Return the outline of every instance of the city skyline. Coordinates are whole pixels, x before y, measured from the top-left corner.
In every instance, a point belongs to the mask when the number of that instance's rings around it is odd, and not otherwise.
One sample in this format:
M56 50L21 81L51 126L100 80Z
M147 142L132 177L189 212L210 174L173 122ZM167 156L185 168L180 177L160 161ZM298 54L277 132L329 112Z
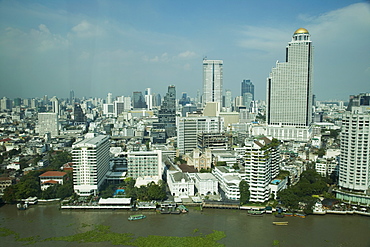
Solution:
M190 1L185 4L166 1L152 3L144 1L131 2L67 1L50 2L36 1L0 1L0 49L1 53L0 64L0 96L28 98L39 97L45 94L66 99L72 89L78 97L104 97L110 92L114 92L114 96L127 95L150 88L155 92L163 94L168 85L175 85L178 92L186 92L194 99L197 91L202 89L202 60L205 55L210 59L222 59L224 63L224 90L231 89L233 98L240 92L240 80L249 79L254 82L256 99L266 100L266 78L277 60L284 61L284 47L296 29L301 27L306 28L315 39L315 66L313 92L319 100L339 99L347 101L348 95L369 91L370 67L368 59L370 52L368 44L370 33L363 30L370 30L370 8L367 1L336 1L300 3L287 1L281 2L266 1L261 3L239 2L231 4L220 1L210 3Z

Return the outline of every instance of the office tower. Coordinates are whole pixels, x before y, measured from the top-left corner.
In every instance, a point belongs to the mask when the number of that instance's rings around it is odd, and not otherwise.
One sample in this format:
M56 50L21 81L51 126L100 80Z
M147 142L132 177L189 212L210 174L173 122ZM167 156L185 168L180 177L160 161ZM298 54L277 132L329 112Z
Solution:
M191 103L190 98L191 97L188 97L186 92L184 92L183 91L182 96L179 101L179 105L185 106L186 105Z
M57 97L55 96L49 101L51 101L52 107L52 112L56 113L58 115L60 114L60 110L59 101Z
M203 60L203 91L202 104L204 107L207 102L219 102L220 105L222 105L223 80L223 61L221 60L207 60L205 57Z
M74 92L73 90L70 91L69 102L72 106L73 104L75 99Z
M225 92L225 94L224 107L229 108L233 107L232 106L232 94L231 90L227 89Z
M4 96L1 100L0 104L1 108L1 110L8 110L12 109L12 102L9 98L5 97Z
M161 179L164 167L162 165L162 150L154 150L152 151L133 151L127 153L127 176L135 179L141 177L149 176L158 180Z
M97 195L98 191L100 187L103 183L106 175L109 169L109 161L110 157L109 153L110 143L108 136L102 135L94 137L88 136L89 134L84 139L72 145L73 173L73 180L74 190L78 195L83 196Z
M252 100L254 100L254 87L253 83L249 80L243 80L241 84L241 96L242 96L246 93L251 93L252 95Z
M291 40L286 48L286 62L276 62L276 67L272 69L270 75L267 79L267 123L270 127L267 134L279 139L287 139L307 141L309 138L309 127L312 121L312 86L313 58L313 48L309 33L305 28L300 28L294 32ZM286 129L280 128L286 126Z
M113 98L112 93L108 93L107 98L107 102L105 103L109 104L113 104Z
M136 91L137 92L133 92L133 108L146 108L145 100L142 94L142 92Z
M121 113L125 111L124 98L125 97L118 97L116 101L114 101L114 113L115 117L116 117L121 114Z
M124 111L128 111L131 110L132 106L132 104L131 97L124 97L123 101L124 103Z
M103 104L103 114L107 117L114 117L115 110L114 108L114 104Z
M176 108L177 104L176 99L176 90L174 85L170 85L169 87L168 85L168 91L165 96L160 109L158 112L158 122L153 124L154 129L158 130L160 129L165 130L165 138L175 137L176 135ZM162 142L166 140L160 140L156 138L159 142ZM159 130L157 133L160 134Z
M151 92L151 88L147 88L145 91L145 100L147 107L148 110L152 110L153 108L153 96Z
M245 109L250 109L252 101L253 101L253 95L250 93L244 93L242 97L243 99L243 105L247 108Z
M22 99L20 98L14 98L13 103L14 101L13 106L15 107L23 105L22 104Z
M73 114L73 118L75 123L85 123L86 121L86 117L80 104L74 104Z
M180 153L184 154L193 151L197 146L197 135L200 133L224 133L224 122L223 118L217 117L181 117L178 122L177 137L177 142Z
M58 114L56 113L52 113L46 112L48 113L38 113L38 122L36 128L36 133L39 133L39 136L42 136L46 134L46 133L50 133L52 137L59 135L59 123Z
M341 143L340 167L339 170L339 187L342 189L365 194L370 189L370 93L362 93L362 94L350 96L350 101L347 109L342 118Z

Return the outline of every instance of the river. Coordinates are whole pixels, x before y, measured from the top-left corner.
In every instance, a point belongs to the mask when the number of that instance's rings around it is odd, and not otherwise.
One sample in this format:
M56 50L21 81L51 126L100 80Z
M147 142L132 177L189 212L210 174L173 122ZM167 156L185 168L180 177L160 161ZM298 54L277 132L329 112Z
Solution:
M0 208L0 227L6 228L19 233L21 237L30 237L38 235L40 239L56 236L66 236L87 231L91 225L106 225L111 227L111 231L121 233L129 232L139 236L157 235L168 236L194 236L194 234L208 234L215 230L225 232L226 238L217 241L227 246L272 246L277 239L280 247L332 246L370 247L370 217L355 215L325 215L321 216L313 215L305 218L289 217L278 219L272 215L254 216L248 216L245 210L204 209L203 211L191 208L189 214L173 215L163 215L152 212L143 212L148 217L144 220L128 221L127 216L134 214L130 211L112 210L99 211L93 210L60 210L57 204L52 205L33 205L25 211L17 210L15 205L5 205ZM56 241L38 242L28 246L116 246L106 242L94 243L83 243ZM17 242L13 236L0 237L0 246L22 246L24 242ZM289 221L288 226L276 226L271 223L275 221ZM198 232L194 233L196 228Z

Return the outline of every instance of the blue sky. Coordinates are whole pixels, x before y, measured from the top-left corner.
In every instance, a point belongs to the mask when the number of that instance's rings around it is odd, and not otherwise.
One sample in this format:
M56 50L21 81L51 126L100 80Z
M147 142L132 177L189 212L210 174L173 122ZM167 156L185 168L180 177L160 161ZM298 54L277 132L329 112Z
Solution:
M202 60L206 55L208 59L222 59L224 63L224 89L231 89L234 97L240 95L240 84L243 79L250 79L255 85L256 99L265 100L266 88L266 79L277 60L284 61L286 46L295 30L301 27L308 29L315 47L314 56L314 92L318 100L347 99L349 95L370 91L370 2L349 0L305 1L284 0L280 1L164 1L109 1L105 0L77 1L0 1L0 97L23 98L48 96L69 97L69 90L74 90L77 97L105 97L110 92L115 96L129 96L134 91L144 91L148 86L156 93L165 94L168 85L176 85L178 97L184 91L194 98L198 89L202 91Z

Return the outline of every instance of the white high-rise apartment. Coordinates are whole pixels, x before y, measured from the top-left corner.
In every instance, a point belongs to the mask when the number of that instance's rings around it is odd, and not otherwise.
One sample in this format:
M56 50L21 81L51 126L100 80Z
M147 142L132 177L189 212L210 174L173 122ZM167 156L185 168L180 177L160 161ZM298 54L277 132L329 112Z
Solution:
M110 144L109 137L104 135L98 135L100 136L92 137L86 136L85 139L76 143L72 145L73 171L73 178L74 190L78 195L82 196L97 195L99 188L105 180L106 173L108 172L109 168L110 153L109 152Z
M276 62L276 67L272 69L270 75L267 79L267 114L266 118L268 126L266 134L275 138L284 140L309 141L311 131L310 126L312 119L312 96L313 48L309 32L303 28L298 28L294 33L291 41L286 48L286 62Z
M224 119L220 117L208 117L182 117L178 119L177 138L178 146L180 153L184 154L193 151L197 146L197 135L200 133L224 133Z
M365 194L370 187L370 93L365 94L361 94L357 96L351 96L350 102L347 110L343 115L342 119L341 142L340 169L339 167L339 188L355 192L359 192Z
M209 60L205 59L203 59L203 95L202 102L203 106L208 102L218 102L221 107L222 103L222 99L223 81L223 60Z
M271 142L271 140L265 137L255 140L245 141L245 154L243 158L244 162L245 170L245 175L244 180L248 181L250 193L250 201L255 202L264 202L268 200L270 196L270 189L269 185L273 178L277 176L279 172L279 168L280 160L278 150L274 147L268 146Z
M59 135L59 123L58 114L53 112L53 113L48 112L46 113L38 113L38 122L36 128L36 132L41 136L45 135L46 133L50 133L51 136L54 137L58 135Z

